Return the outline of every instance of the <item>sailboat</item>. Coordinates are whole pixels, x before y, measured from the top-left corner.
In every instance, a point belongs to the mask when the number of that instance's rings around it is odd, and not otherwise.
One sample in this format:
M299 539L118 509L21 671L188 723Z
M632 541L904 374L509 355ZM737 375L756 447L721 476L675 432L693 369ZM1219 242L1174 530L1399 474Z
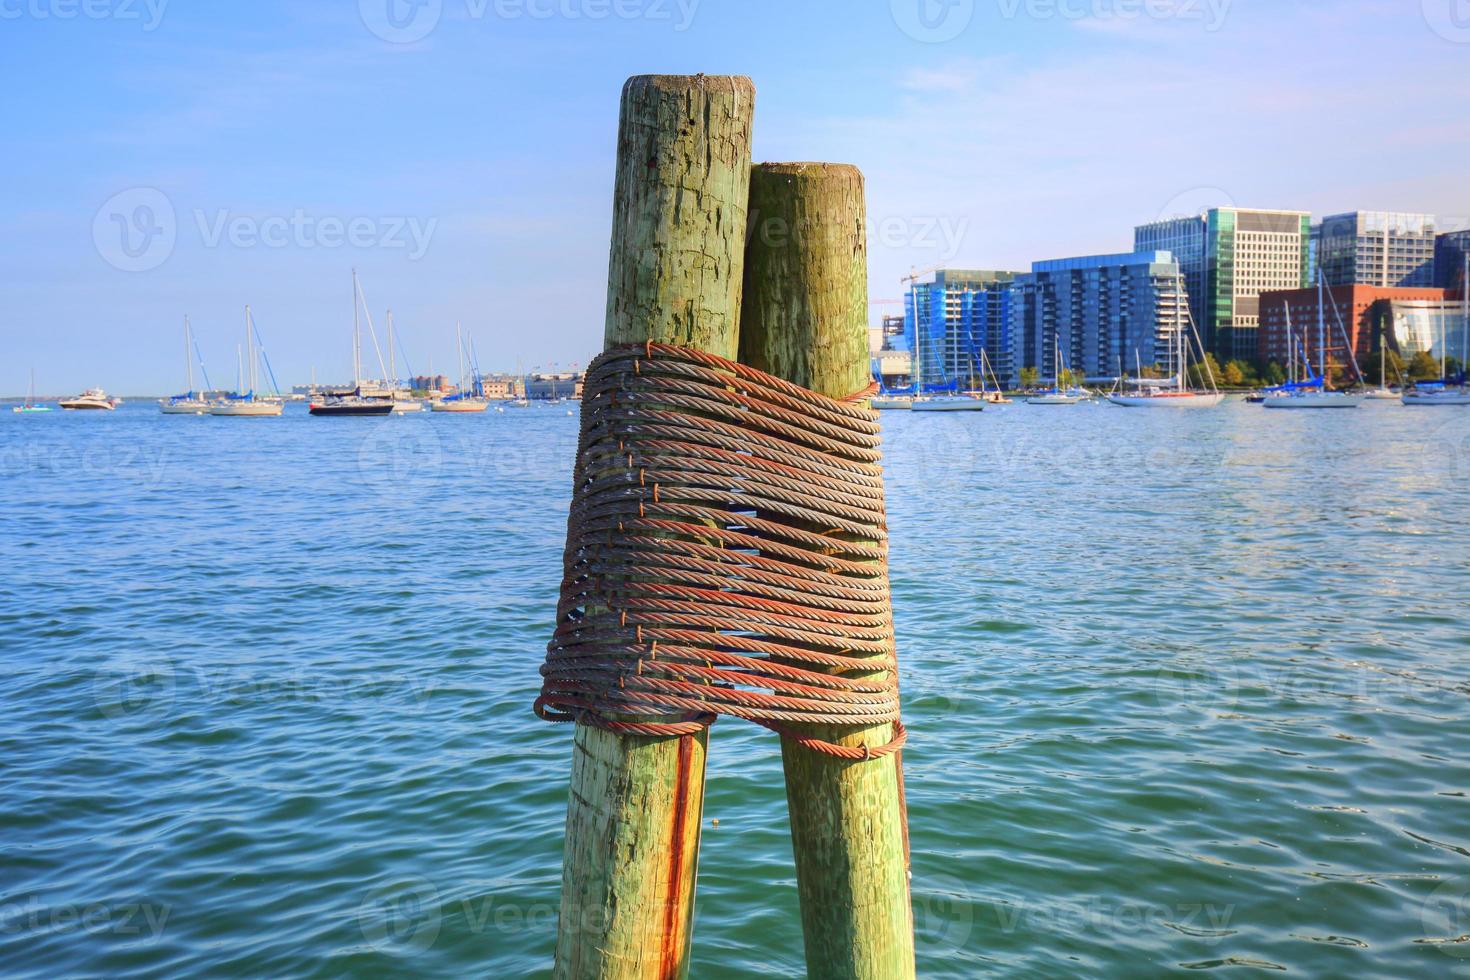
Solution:
M1005 395L1003 387L988 360L985 348L980 348L981 370L980 380L981 384L980 396L987 404L1011 404L1013 400ZM994 383L994 389L987 387L986 374Z
M1395 401L1400 399L1400 394L1389 389L1386 383L1386 372L1388 349L1380 337L1380 385L1375 389L1369 390L1365 396L1366 400L1373 401Z
M455 394L432 402L431 406L432 412L457 413L483 413L488 407L488 401L477 394L476 386L466 391L464 367L464 346L461 326L458 322L456 326L458 375L458 390Z
M1441 380L1436 383L1418 382L1413 390L1403 393L1402 402L1405 406L1430 407L1461 405L1470 405L1470 388L1466 384L1466 362L1470 349L1470 253L1467 253L1465 261L1464 304L1464 322L1462 330L1462 350L1460 374L1457 384L1449 384L1447 364L1448 330L1444 329L1441 339Z
M36 403L35 398L34 369L30 373L30 379L28 393L26 400L21 406L12 406L12 413L35 413L50 412L52 408Z
M353 388L345 390L323 392L313 397L307 406L309 415L319 417L387 416L393 412L394 402L391 385L386 395L377 389L367 390L362 377L361 359L361 329L360 314L367 306L355 269L352 269L353 297L353 330L352 334ZM381 353L369 314L369 327L381 370L385 370L381 361ZM391 344L391 310L389 320Z
M1278 410L1315 409L1345 409L1361 407L1366 395L1327 390L1326 377L1328 369L1325 323L1325 278L1319 268L1318 272L1317 337L1318 363L1316 377L1303 381L1282 386L1285 392L1279 397L1267 399L1263 404L1265 408Z
M966 394L951 393L924 393L922 370L923 361L920 340L920 333L916 316L915 339L916 363L915 393L909 407L912 412L976 412L983 411L985 407L984 401Z
M237 345L237 383L236 392L210 405L208 412L211 416L232 417L279 417L283 410L283 404L278 398L264 398L257 396L259 362L263 354L256 343L255 331L250 306L245 307L245 324L246 342L243 348Z
M184 317L184 339L186 359L186 371L188 386L186 393L159 400L160 413L167 414L202 416L209 413L210 404L194 386L193 361L195 350L189 317ZM201 372L203 367L201 360Z
M1063 390L1060 386L1061 375L1066 369L1066 364L1061 352L1059 335L1055 338L1054 357L1054 373L1057 383L1053 388L1041 392L1026 399L1028 405L1049 406L1074 405L1089 399L1087 392L1074 386Z
M1180 304L1176 302L1174 329L1171 334L1169 348L1169 367L1173 370L1172 376L1164 379L1149 379L1142 376L1141 359L1134 350L1138 377L1126 380L1136 391L1125 393L1117 386L1108 396L1109 402L1123 407L1166 408L1211 408L1219 406L1225 398L1216 386L1212 371L1205 360L1210 387L1210 391L1195 391L1187 387L1189 342L1186 338L1180 313ZM1189 320L1191 331L1198 341L1191 313ZM1182 283L1179 292L1182 296ZM1120 378L1120 384L1126 379Z
M392 399L391 411L396 414L422 411L423 403L413 397L411 391L404 388L399 380L396 369L395 330L391 308L387 314L387 327Z

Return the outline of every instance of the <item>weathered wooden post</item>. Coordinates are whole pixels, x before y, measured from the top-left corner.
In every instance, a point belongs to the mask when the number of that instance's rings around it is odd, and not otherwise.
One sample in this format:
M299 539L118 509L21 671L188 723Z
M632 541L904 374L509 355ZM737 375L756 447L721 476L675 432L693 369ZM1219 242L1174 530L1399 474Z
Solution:
M737 356L755 89L748 77L700 76L634 76L625 84L621 104L605 334L606 347L649 341L683 345L732 359ZM705 776L706 734L653 738L576 725L555 973L558 978L671 978L687 976Z
M740 361L831 397L845 397L869 385L865 206L862 174L853 166L816 163L758 164L751 173L748 240L740 344ZM897 755L857 762L834 758L783 738L782 749L809 977L884 980L914 976L913 926L906 864L906 831ZM891 724L864 727L808 724L788 727L837 745L874 747L888 744L895 734Z

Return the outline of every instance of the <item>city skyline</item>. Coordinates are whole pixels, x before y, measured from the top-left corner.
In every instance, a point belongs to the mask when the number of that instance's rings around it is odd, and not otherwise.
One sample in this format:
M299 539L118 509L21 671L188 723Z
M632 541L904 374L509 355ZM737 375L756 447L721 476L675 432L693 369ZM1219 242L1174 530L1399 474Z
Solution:
M844 159L865 170L869 205L871 322L901 309L901 277L914 267L1026 269L1037 260L1128 252L1135 225L1221 206L1308 211L1315 217L1376 209L1436 214L1442 232L1470 226L1457 169L1470 143L1449 112L1470 90L1462 69L1470 35L1435 4L1186 3L1141 5L1004 0L934 4L926 20L900 1L857 8L841 18L767 3L656 0L547 6L441 2L382 20L372 0L303 11L275 2L221 11L167 3L95 5L86 17L38 0L6 14L6 69L14 137L0 207L13 234L3 246L5 395L22 394L32 364L46 392L101 385L122 393L161 393L182 386L180 328L189 314L212 372L228 376L245 303L250 303L282 384L350 374L350 267L359 267L376 318L391 306L414 370L451 365L455 320L475 330L485 371L584 362L601 347L614 134L605 117L626 75L645 70L737 69L756 76L763 122L755 146L757 159ZM1390 60L1414 65L1412 77L1361 75L1358 52L1368 44Z

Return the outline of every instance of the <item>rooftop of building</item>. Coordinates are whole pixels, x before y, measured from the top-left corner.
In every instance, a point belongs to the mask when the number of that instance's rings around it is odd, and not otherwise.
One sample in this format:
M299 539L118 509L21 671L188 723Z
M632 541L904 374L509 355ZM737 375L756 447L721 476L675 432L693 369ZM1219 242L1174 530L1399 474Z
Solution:
M1152 265L1176 267L1177 263L1172 252L1165 250L1158 250L1071 257L1033 262L1032 267L1033 273L1105 268L1123 266Z

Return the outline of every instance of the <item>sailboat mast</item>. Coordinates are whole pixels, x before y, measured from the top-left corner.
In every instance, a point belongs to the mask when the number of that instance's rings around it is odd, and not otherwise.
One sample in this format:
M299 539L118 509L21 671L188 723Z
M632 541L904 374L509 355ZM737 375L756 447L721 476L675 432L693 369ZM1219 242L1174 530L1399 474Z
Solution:
M1467 367L1466 361L1470 358L1470 249L1466 250L1464 261L1463 294L1462 353L1460 371L1463 382Z
M184 319L184 338L186 357L186 368L188 387L188 394L192 397L194 389L194 380L192 370L192 362L190 340L190 324L187 314Z
M352 271L353 295L353 365L354 387L359 387L361 382L360 353L359 287L355 267Z
M393 333L393 316L391 308L387 312L387 326L390 369L390 386L397 388L396 360Z
M1318 274L1317 341L1320 367L1319 372L1321 376L1324 391L1328 388L1327 373L1327 353L1325 343L1325 314L1324 277L1319 267Z
M465 377L464 373L462 331L461 323L457 320L456 329L457 377L457 383L460 397L464 397L464 385Z
M254 351L250 328L250 308L248 303L245 308L245 355L248 366L244 371L243 383L248 381L250 394L254 394L255 382Z
M1179 297L1182 290L1181 273L1176 273L1176 287L1174 301L1174 326L1176 355L1178 360L1178 368L1176 382L1176 390L1181 393L1185 390L1184 377L1186 372L1185 363Z

